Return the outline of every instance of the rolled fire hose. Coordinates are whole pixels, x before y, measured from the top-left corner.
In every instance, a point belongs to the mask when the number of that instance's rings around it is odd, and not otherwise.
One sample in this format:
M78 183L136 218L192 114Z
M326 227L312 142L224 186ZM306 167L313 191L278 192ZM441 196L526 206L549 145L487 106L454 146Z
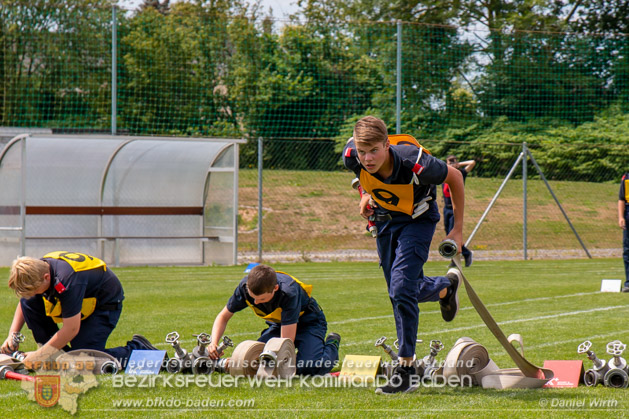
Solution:
M243 376L252 377L256 375L258 368L260 355L264 349L265 343L252 340L245 340L236 346L229 360L228 365L229 374L232 376Z
M447 355L444 364L442 373L446 378L452 376L457 376L461 377L466 375L472 377L472 385L481 385L481 381L477 378L476 374L488 368L499 369L491 359L485 347L468 337L463 337L458 339L453 347Z
M56 363L62 366L65 362L70 368L77 363L83 361L87 361L94 362L93 374L115 374L119 372L121 368L121 366L118 360L112 356L104 352L90 349L77 349L62 354L56 359Z
M451 376L457 376L460 378L467 376L471 377L472 385L480 385L484 388L502 389L513 388L540 388L549 380L525 376L519 368L499 369L493 360L491 360L487 351L482 345L467 337L464 337L457 340L454 346L447 356L444 365L443 374L446 379ZM517 333L509 336L508 341L512 343L516 341L522 345L521 337Z
M264 347L264 351L260 355L260 364L256 376L264 378L270 377L285 378L289 378L295 375L296 371L296 360L295 347L293 341L287 338L271 338Z
M495 378L487 378L487 388L510 388L503 386L510 385L519 385L513 382L514 374L535 379L540 381L523 382L522 385L536 385L543 381L542 385L554 377L554 372L549 369L544 369L536 366L527 361L521 353L511 344L478 296L465 276L461 267L460 254L456 254L452 259L459 271L469 298L472 304L484 322L504 348L518 368L514 369L498 370L503 372L491 375ZM500 375L504 375L504 379L499 378Z
M16 370L20 369L25 367L21 361L10 356L5 354L0 354L0 366L8 366L12 368L14 370Z

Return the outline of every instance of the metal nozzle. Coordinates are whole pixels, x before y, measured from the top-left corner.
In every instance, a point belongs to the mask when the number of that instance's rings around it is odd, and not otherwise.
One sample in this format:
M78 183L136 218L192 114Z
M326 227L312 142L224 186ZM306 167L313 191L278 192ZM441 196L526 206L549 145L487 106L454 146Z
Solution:
M457 255L458 247L455 241L451 239L446 239L440 243L438 250L441 256L450 259Z
M119 372L119 368L115 361L106 361L102 363L100 370L101 374L111 374L113 375L118 373Z

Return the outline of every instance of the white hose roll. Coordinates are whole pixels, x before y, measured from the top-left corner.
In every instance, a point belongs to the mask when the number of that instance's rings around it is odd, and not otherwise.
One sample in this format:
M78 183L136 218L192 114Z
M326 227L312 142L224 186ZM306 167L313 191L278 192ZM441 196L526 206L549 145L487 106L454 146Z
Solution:
M252 340L246 340L236 346L228 363L229 374L232 376L243 376L252 377L256 375L259 363L259 357L265 347L264 343Z

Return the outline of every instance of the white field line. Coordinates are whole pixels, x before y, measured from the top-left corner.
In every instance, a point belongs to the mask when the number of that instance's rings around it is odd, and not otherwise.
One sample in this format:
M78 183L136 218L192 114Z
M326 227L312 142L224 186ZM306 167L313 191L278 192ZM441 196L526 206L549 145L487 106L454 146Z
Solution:
M520 300L489 304L485 307L494 307L538 301L542 301L563 298L568 298L595 294L600 292L596 292L580 293L550 297L544 297L532 298ZM349 319L338 321L328 322L329 325L334 325L357 322L361 322L367 320L375 320L393 318L392 314L389 315ZM431 311L423 311L419 314L433 314L440 313L439 309ZM471 306L459 308L459 311L475 309Z
M22 395L26 395L26 392L10 392L8 393L0 394L0 399L3 398L12 397Z
M568 298L591 295L601 293L598 291L593 292L579 293L548 297L541 297L519 300L496 303L486 305L486 307L494 307L533 302L551 300L562 298ZM393 318L392 314L388 315L357 318L347 319L338 321L328 322L328 325L337 325L349 323L361 322L371 320L380 320ZM227 333L226 335L230 337L257 335L261 332L259 330L253 332ZM172 345L164 342L158 342L152 344L157 347L165 347L172 348ZM422 311L421 314L437 314L441 312L438 310L434 310L430 311ZM184 343L196 342L196 339L180 339L179 342ZM460 308L460 311L475 309L471 306ZM357 345L361 343L346 343L342 346Z
M582 310L551 315L539 316L529 318L509 320L496 323L499 325L518 323L530 322L577 315L589 313L621 309L629 309L629 306L625 305L618 306L604 307L586 310ZM421 332L427 334L448 333L464 331L481 328L485 328L487 327L484 323L475 325L451 329L440 329L431 331ZM373 339L368 341L354 342L345 344L342 346L353 346L373 343Z

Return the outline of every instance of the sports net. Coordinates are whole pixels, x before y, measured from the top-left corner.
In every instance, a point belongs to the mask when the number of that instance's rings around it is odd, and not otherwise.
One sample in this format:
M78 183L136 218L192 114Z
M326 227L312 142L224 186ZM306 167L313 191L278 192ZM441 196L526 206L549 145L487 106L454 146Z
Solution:
M573 33L495 32L444 26L389 22L351 22L329 25L271 20L219 2L213 8L204 2L177 2L166 8L154 7L132 10L116 9L116 43L112 42L112 7L93 0L55 2L6 0L0 8L0 123L3 127L48 128L55 132L112 132L139 135L234 137L251 139L242 149L241 217L248 230L239 240L244 251L255 247L250 208L257 204L251 185L257 185L257 138L264 138L264 198L274 216L264 217L264 248L269 250L371 247L355 214L355 192L350 189L351 174L344 173L340 181L340 151L356 120L369 113L383 118L395 133L400 76L400 131L414 135L439 158L452 154L478 162L468 181L468 209L465 231L469 232L526 142L550 181L576 188L558 199L565 200L569 215L585 218L575 223L594 248L618 247L620 241L615 212L618 180L629 160L627 107L629 94L629 45L625 35L588 36ZM490 219L493 237L481 230L474 242L489 249L522 247L508 228L521 229L521 217L505 209L502 219ZM558 212L538 234L531 233L530 247L579 247ZM540 182L539 197L530 194L530 226L542 226L554 204ZM295 204L303 194L302 207L283 212L273 206ZM601 184L591 190L576 182ZM516 208L523 204L515 198L507 208ZM346 225L347 229L329 229L327 225ZM116 64L112 83L112 59L115 55ZM535 199L542 207L536 215ZM532 180L540 177L530 168Z

